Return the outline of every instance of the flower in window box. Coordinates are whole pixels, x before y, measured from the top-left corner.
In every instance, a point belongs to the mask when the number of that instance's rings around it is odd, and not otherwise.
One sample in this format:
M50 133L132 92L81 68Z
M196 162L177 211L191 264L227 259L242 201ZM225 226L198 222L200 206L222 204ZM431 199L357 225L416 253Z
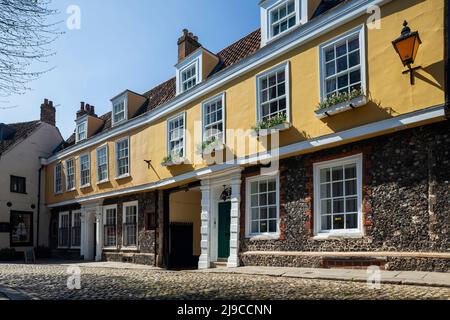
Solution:
M365 93L360 87L359 89L353 89L350 93L344 92L340 93L336 93L321 102L317 107L315 112L318 117L322 118L336 114L365 105L367 103L367 99Z
M257 134L258 136L270 134L271 131L276 130L274 131L279 130L279 131L289 129L290 125L287 121L287 117L285 113L280 113L275 116L265 120L258 122L257 126L252 128Z
M216 137L211 137L204 142L198 145L197 148L197 153L202 155L213 154L217 151L223 149L223 140Z
M161 164L163 166L170 166L182 164L184 161L183 154L181 150L178 154L174 152L163 158L163 160Z

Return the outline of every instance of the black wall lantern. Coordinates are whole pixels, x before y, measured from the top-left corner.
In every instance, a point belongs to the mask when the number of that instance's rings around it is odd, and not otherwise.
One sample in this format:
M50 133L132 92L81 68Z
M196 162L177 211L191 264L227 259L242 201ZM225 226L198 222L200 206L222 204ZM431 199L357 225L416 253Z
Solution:
M411 30L408 26L408 22L404 21L404 27L401 33L400 37L393 41L392 43L395 49L399 55L402 61L403 65L408 67L408 70L404 71L403 74L410 73L410 79L411 85L414 85L415 79L414 71L421 68L420 66L414 67L414 68L410 65L414 64L417 53L419 48L422 43L418 32L411 32Z

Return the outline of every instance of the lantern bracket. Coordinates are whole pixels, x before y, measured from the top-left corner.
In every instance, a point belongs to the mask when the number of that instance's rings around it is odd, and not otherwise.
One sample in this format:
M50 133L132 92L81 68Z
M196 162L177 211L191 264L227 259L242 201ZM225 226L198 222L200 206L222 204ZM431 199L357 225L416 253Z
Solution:
M415 83L415 71L423 68L421 66L411 67L411 65L406 65L408 66L408 70L403 71L402 74L410 74L410 81L411 85L414 85Z

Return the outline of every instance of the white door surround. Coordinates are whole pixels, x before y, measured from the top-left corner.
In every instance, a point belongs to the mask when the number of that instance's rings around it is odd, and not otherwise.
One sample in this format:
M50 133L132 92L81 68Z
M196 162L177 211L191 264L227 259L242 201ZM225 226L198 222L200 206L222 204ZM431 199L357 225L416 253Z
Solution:
M85 261L93 261L94 259L97 261L101 261L102 251L102 238L103 234L102 229L102 206L97 203L92 204L88 204L81 207L81 238L80 255L83 256ZM97 230L94 229L95 223Z
M198 266L200 270L210 268L212 262L216 262L218 258L218 211L219 203L223 201L219 198L226 187L231 187L231 197L227 201L231 202L230 242L230 255L228 259L227 267L239 267L239 243L240 221L240 206L241 168L226 172L205 178L201 182L201 188L202 196L201 205L202 209L201 214L201 253Z

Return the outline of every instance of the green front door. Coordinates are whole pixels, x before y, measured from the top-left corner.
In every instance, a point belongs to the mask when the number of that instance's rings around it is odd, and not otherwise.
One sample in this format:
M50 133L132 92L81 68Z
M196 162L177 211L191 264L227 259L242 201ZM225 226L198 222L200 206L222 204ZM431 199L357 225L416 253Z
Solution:
M229 201L224 203L219 203L219 212L218 235L218 258L228 258L230 254L230 233L231 211L231 204Z

